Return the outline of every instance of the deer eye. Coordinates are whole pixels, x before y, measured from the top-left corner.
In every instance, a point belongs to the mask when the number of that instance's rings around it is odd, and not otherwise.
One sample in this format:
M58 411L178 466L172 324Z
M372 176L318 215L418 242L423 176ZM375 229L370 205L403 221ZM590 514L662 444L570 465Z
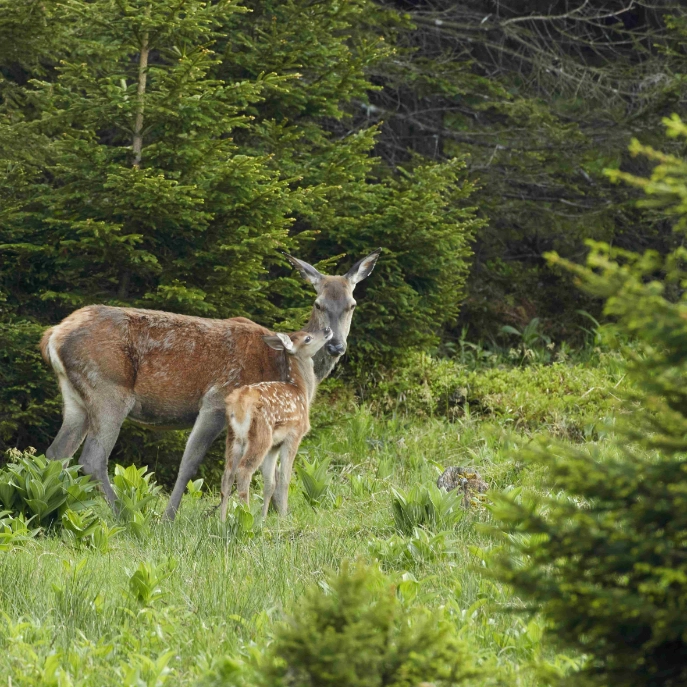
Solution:
M320 304L316 302L315 301L315 305L314 303L316 309L320 310L322 309Z
M311 341L311 337L309 336L307 336L304 341L305 344L307 344Z

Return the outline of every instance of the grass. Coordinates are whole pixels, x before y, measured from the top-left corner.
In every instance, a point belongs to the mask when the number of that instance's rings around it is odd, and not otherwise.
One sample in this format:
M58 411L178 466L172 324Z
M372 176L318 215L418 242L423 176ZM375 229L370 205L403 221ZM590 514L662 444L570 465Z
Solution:
M301 452L309 462L330 461L331 484L320 503L310 506L296 477L291 485L289 516L280 519L274 514L243 537L233 537L218 521L216 494L197 498L187 494L175 523L154 522L141 536L129 530L114 537L108 554L76 549L55 536L45 536L0 555L0 685L174 685L225 684L215 676L224 658L244 659L267 642L274 622L284 616L309 585L323 584L327 570L339 568L342 560L361 558L369 562L404 542L394 526L391 491L432 484L445 466L474 466L493 488L537 487L538 476L518 460L515 452L538 432L530 422L515 423L494 412L428 415L380 415L363 406L338 413L324 408ZM478 505L463 514L445 537L424 536L435 556L383 555L381 567L397 582L404 602L444 610L485 672L485 678L469 684L539 685L542 665L565 667L568 658L557 654L542 638L543 621L510 612L518 603L507 589L484 576L481 551L494 543L475 524L489 522L489 510ZM556 393L543 371L511 392L533 396L532 412L540 412L543 398ZM619 384L616 368L599 366L584 382L603 390ZM572 404L566 422L583 425ZM114 524L114 518L101 501L97 512ZM260 484L253 483L254 510L259 507ZM587 441L607 441L603 431L587 435ZM499 382L499 394L508 394L508 384ZM520 402L518 413L527 416L527 404ZM522 380L522 370L516 370L511 373ZM160 495L160 511L166 497Z

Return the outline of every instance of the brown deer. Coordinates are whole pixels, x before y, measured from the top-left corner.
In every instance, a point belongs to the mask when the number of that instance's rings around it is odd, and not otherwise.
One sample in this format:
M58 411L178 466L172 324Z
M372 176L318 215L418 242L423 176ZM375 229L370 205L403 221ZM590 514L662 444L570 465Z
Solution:
M229 497L236 475L239 498L248 504L250 480L258 468L262 469L264 480L263 519L267 515L271 498L275 495L275 504L280 514L286 514L288 491L293 463L303 436L310 430L309 413L317 385L312 357L333 337L329 327L317 332L300 331L289 335L280 333L262 338L271 349L285 352L291 362L288 382L260 382L233 390L226 398L227 425L232 429L233 445L226 447L225 466L222 483L221 518L225 522ZM276 464L280 457L279 488L276 494Z
M192 426L165 515L173 520L188 481L192 478L210 446L226 425L224 400L229 389L263 381L285 381L287 374L285 355L264 345L262 337L272 332L243 317L224 320L215 320L141 309L89 305L76 311L43 334L40 350L57 375L63 399L63 425L45 455L53 459L71 458L86 438L79 461L85 472L99 479L110 504L116 499L107 475L107 462L125 418L156 429L178 429ZM354 286L371 273L381 250L377 250L356 263L344 276L325 276L309 264L287 255L287 259L315 288L317 296L306 330L315 331L330 327L334 335L313 359L318 383L329 374L345 350L355 302L353 295Z

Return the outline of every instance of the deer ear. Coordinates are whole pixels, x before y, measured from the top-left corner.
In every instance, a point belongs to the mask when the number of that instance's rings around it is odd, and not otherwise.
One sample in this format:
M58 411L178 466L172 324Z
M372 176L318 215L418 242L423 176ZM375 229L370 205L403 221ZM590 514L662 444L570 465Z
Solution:
M304 279L310 282L315 288L317 290L324 276L318 270L308 263L298 259L282 251L282 253L294 268L296 268Z
M268 346L273 349L279 351L286 350L284 351L289 351L293 350L293 344L289 336L280 332L276 334L263 336L263 339Z
M345 277L353 287L371 274L374 268L382 249L379 248L374 251L354 264L352 268L346 273Z

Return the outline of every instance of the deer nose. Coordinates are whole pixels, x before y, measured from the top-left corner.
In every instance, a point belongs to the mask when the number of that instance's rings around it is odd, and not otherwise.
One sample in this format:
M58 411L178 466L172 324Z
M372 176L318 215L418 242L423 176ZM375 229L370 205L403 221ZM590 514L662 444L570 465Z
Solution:
M345 352L346 348L343 343L330 341L326 346L326 350L330 355L335 356L341 355Z

